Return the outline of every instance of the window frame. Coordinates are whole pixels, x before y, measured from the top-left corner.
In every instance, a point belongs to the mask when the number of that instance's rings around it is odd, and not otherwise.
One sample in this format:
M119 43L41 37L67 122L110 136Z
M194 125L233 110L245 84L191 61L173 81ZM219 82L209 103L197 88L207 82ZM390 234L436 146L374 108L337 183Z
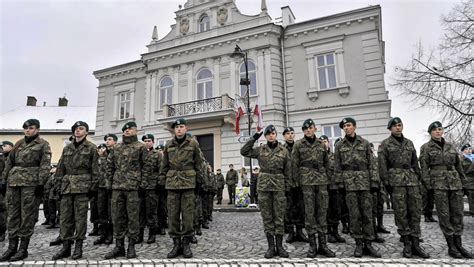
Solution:
M210 26L210 17L206 14L205 13L201 15L198 21L198 32L204 32L209 31L211 27ZM207 19L206 21L202 21L205 19Z
M131 101L132 97L131 96L132 92L128 91L123 91L118 93L118 119L121 120L125 120L131 118L132 115L131 110ZM123 116L122 115L122 106L124 103L126 108L128 103L128 110L126 109L124 109ZM123 101L122 99L122 95L127 96L128 94L128 100L126 97ZM126 112L127 110L128 112L128 116L125 116Z
M172 91L174 86L174 82L170 75L166 74L162 76L158 85L158 91L157 95L158 101L157 100L158 106L158 110L162 110L165 103L166 104L172 104L173 99L172 98ZM169 79L171 81L171 85L162 86L162 84L165 79ZM161 92L164 91L165 91L166 101L163 101ZM170 99L170 103L168 103L168 99Z
M315 69L316 67L315 73L317 81L316 84L317 85L319 90L321 91L334 89L339 87L338 80L338 75L337 71L338 69L336 57L336 53L334 52L328 52L330 53L325 53L319 54L314 56L315 60ZM324 71L326 87L322 89L321 82L322 82L320 74L320 70ZM329 69L331 69L331 67L334 72L334 87L329 84L331 83L330 78ZM328 56L332 56L333 61L332 65L327 63L327 58ZM324 63L324 65L320 66L319 63L319 57L323 57Z
M196 76L196 100L203 100L205 99L212 98L214 95L214 77L213 73L209 68L205 67L204 67L197 71ZM210 77L202 78L204 79L199 79L198 77L201 72L206 70L210 72ZM203 83L203 98L201 99L199 97L199 85ZM206 93L209 85L210 84L211 90L211 94L208 98Z
M257 66L253 60L249 59L248 58L248 63L252 63L254 67L254 69L252 70L248 70L249 80L252 81L252 76L254 76L254 83L250 82L249 89L250 97L257 96L258 96L258 83ZM240 85L240 80L241 78L245 78L245 63L241 63L240 67L239 68L239 77L238 81L239 91L240 96L243 97L245 96L246 86L244 85ZM253 95L252 92L252 87L254 86L255 93Z

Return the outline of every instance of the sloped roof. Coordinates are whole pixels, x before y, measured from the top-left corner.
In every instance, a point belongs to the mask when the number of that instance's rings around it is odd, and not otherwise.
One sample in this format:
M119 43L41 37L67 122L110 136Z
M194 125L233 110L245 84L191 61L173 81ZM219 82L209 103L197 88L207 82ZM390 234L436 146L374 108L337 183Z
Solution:
M23 122L29 119L34 118L40 120L41 132L57 132L70 131L72 125L77 121L85 121L89 126L89 131L93 131L95 129L96 119L96 107L84 106L23 106L16 109L12 110L0 115L0 131L22 131L22 126Z

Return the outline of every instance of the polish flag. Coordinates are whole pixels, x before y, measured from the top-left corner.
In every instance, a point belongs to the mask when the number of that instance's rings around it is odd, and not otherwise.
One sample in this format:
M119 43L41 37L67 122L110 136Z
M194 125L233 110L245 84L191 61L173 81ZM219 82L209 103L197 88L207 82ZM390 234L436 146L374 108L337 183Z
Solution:
M244 111L240 104L239 97L236 97L235 101L235 105L234 109L236 113L235 127L235 131L238 136L240 133L240 118L244 116Z
M254 115L257 116L258 120L257 121L257 129L256 127L257 132L260 132L263 128L263 117L261 107L259 104L258 97L256 103L254 110Z

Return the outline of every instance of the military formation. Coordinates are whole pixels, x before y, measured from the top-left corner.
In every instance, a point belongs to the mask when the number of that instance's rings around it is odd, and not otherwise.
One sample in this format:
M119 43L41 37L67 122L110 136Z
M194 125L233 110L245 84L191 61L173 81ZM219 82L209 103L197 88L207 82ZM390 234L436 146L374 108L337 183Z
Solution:
M51 150L48 142L40 137L40 122L34 118L23 122L24 138L14 143L3 140L0 155L0 242L8 238L8 248L0 257L0 261L18 261L28 257L28 248L42 202L46 221L41 223L51 229L59 228L57 239L51 241L50 246L62 245L52 259L56 260L70 257L75 260L83 258L83 245L86 235L88 212L93 228L88 236L97 236L93 245L116 244L105 256L105 260L120 257L137 258L135 245L145 241L145 230L148 229L147 244L156 243L156 235L166 235L166 230L174 243L166 257L193 257L190 244L198 242L196 237L203 234L202 229L209 229L215 197L218 205L222 204L224 186L228 188L229 204L234 204L239 175L231 163L225 177L220 168L215 171L206 160L195 138L189 133L186 120L179 118L170 126L174 136L163 146L155 146L153 135L147 134L138 139L138 127L134 121L123 124L121 142L116 134L104 135L104 143L97 146L87 139L90 128L86 122L78 121L71 128L70 143L65 146L57 165L51 165ZM279 143L276 127L271 125L253 135L240 151L241 156L258 159L259 165L250 175L251 202L259 205L268 246L264 258L290 257L283 244L285 234L287 244L298 241L308 243L307 257L336 257L331 244L347 242L339 233L339 226L355 240L354 257L381 257L380 251L373 244L385 241L378 233L388 233L383 224L383 210L384 196L388 196L395 215L395 223L402 243L401 254L406 258L431 256L422 248L420 224L422 213L427 222L437 221L432 217L433 206L436 205L440 227L446 239L448 254L454 258L473 258L472 254L462 245L463 223L463 196L468 196L470 212L474 217L474 166L471 145L462 145L460 155L453 144L445 141L443 125L437 121L429 125L430 140L421 147L419 159L412 141L404 136L402 119L395 117L390 119L387 128L390 134L379 146L376 153L372 144L357 133L357 121L348 116L339 123L345 137L336 139L332 145L327 135L316 136L317 128L313 119L304 120L302 127L304 137L296 141L293 127L285 127L283 133L284 143ZM266 143L256 143L263 135Z

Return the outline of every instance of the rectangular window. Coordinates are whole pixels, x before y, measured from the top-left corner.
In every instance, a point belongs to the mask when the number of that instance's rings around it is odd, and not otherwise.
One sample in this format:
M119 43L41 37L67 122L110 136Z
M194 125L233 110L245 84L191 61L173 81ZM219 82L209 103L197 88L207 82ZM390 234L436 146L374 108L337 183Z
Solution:
M338 138L343 136L343 133L338 124L334 124L336 125L326 125L322 126L322 134L328 136L331 146L331 151L334 151L334 141Z
M119 94L119 119L126 119L130 117L130 104L131 106L130 97L130 92L124 92Z
M323 90L324 89L329 89L337 87L336 78L336 67L335 62L334 55L335 54L331 53L329 54L319 55L316 57L317 65L317 73L319 81L319 89Z

